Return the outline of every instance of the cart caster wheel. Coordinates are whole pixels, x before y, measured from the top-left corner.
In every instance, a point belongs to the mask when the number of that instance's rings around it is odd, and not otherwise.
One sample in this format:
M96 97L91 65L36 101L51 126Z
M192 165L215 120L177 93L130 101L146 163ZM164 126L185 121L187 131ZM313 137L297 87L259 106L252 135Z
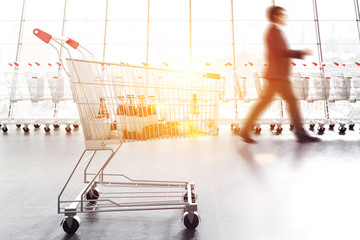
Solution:
M278 135L282 133L283 128L282 127L278 127L276 130L276 134Z
M323 127L318 127L317 131L318 129L318 134L321 135L323 135L325 131L325 128Z
M79 128L79 125L78 124L74 124L73 126L75 129Z
M80 218L77 216L73 216L75 217L66 217L62 222L62 226L64 231L68 234L74 234L78 229L80 225Z
M59 124L55 124L53 125L55 129L57 129L61 126Z
M238 126L236 126L234 130L236 132L234 133L239 133L240 131L240 127Z
M354 131L355 124L349 124L349 129L350 131Z
M97 201L96 201L99 197L100 196L99 189L95 187L91 189L87 192L86 197L87 200L95 200L93 201L88 201L89 205L95 205Z
M261 130L262 130L260 126L256 126L258 127L255 127L254 132L255 130L255 134L260 134Z
M231 129L233 132L235 125L234 124L231 124Z
M339 127L338 129L339 131L340 136L341 135L345 135L346 129L346 127Z
M3 128L2 126L2 130L5 134L8 130L8 129L5 125Z
M21 124L16 124L16 127L19 128L21 127Z
M40 128L40 124L34 124L35 129L36 128Z
M312 131L314 131L315 124L313 123L312 122L309 126L309 130Z
M272 132L275 128L275 124L270 124L270 129Z
M65 129L67 133L70 133L71 131L71 127L66 127Z
M290 124L290 129L289 127L290 131L293 131L295 127L293 124Z
M45 132L48 132L46 133L50 132L50 128L47 126L45 127L44 128Z
M334 130L335 124L333 124L333 123L329 125L329 130L332 131Z
M196 200L196 195L192 192L191 193L191 198L192 198L191 200L194 204ZM183 198L184 202L188 202L188 193L185 193L184 197Z
M26 134L27 133L31 130L26 126L24 128L23 126L23 130Z
M192 230L193 230L198 226L199 222L199 217L197 213L198 212L185 212L184 215L184 224L187 229Z

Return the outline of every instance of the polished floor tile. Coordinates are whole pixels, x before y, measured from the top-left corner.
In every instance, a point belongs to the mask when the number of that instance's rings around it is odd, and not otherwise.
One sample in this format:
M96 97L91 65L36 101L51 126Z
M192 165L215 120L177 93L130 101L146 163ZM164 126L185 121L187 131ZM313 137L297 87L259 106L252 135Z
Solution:
M342 136L335 132L326 131L320 143L302 144L297 143L292 133L285 128L284 133L278 136L271 133L265 125L261 134L255 137L259 144L251 145L244 143L230 131L230 126L221 126L219 136L167 140L124 144L107 168L113 172L123 173L136 179L175 180L183 180L194 182L198 199L198 211L202 220L195 231L188 231L181 222L182 210L176 210L79 214L82 222L78 232L71 236L64 233L60 225L63 216L57 214L57 197L68 176L84 149L82 132L79 130L66 134L65 130L52 131L48 134L41 130L31 130L29 134L24 134L21 130L10 127L8 134L0 133L0 176L2 199L0 210L2 217L0 221L0 239L173 239L199 239L210 240L214 239L279 240L360 239L360 196L359 192L360 174L360 139L359 128Z

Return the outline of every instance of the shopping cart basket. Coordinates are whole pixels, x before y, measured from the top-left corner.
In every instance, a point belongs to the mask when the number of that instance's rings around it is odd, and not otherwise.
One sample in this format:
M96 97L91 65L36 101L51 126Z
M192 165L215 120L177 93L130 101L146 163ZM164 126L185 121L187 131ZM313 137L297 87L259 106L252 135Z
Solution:
M26 78L24 73L19 71L19 64L14 62L15 66L14 70L3 72L7 83L8 96L3 100L7 102L8 110L7 117L2 118L2 131L7 133L8 129L6 125L14 123L18 126L22 126L19 123L23 121L27 118L27 111L23 108L21 103L30 100L29 92L26 86Z
M62 224L64 231L71 234L76 232L80 223L77 213L120 211L184 209L183 222L188 229L194 229L198 226L199 218L197 211L197 200L194 191L194 184L184 181L164 181L134 180L122 174L110 173L107 167L123 143L156 140L194 136L214 135L218 133L219 82L220 76L216 74L200 74L153 68L74 59L70 57L67 61L74 99L77 104L85 141L85 149L58 197L58 212L66 216ZM95 156L100 151L106 151L110 153L102 165L93 172L89 170ZM81 166L86 166L83 172L84 176L78 188L69 190L71 179ZM62 42L36 28L33 33L46 42L53 40L63 46ZM84 160L86 152L91 152L90 158Z

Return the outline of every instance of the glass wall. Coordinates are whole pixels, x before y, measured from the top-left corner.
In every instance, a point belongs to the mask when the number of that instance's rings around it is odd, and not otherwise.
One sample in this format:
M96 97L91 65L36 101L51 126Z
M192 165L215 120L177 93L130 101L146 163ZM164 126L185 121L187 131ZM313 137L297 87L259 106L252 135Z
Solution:
M149 36L148 63L151 65L160 65L166 64L172 66L182 66L190 61L189 38L190 40L189 19L190 12L189 9L189 1L163 0L149 0Z
M20 23L21 16L22 12L23 0L15 0L3 5L0 9L0 28L2 31L2 36L0 39L0 62L3 67L9 63L15 61L19 35Z
M58 61L57 53L54 49L40 42L33 34L33 31L36 27L53 35L61 36L63 23L64 4L64 0L55 1L39 0L32 0L30 1L25 1L21 38L20 40L18 61L20 61L24 64L28 63L33 64L36 62L42 63L47 62L54 62Z
M347 62L356 60L360 57L359 34L356 21L356 14L354 6L354 1L350 0L340 2L335 0L317 0L317 2L321 40L323 47L323 53L324 61L343 61Z
M106 37L105 60L111 62L121 62L134 64L138 64L142 62L146 62L147 45L148 11L148 0L134 0L130 1L126 0L108 0L108 3Z
M260 71L263 65L264 50L263 43L264 37L264 32L268 24L266 17L266 9L270 6L272 6L273 2L267 0L253 1L245 2L241 0L233 0L234 27L236 60L237 69L241 69L245 66L249 66L249 62L254 64L256 71Z
M138 65L148 65L152 67L165 67L203 72L216 72L222 75L222 94L233 98L234 93L233 71L236 71L240 80L247 79L245 85L254 83L253 72L261 72L264 68L264 33L269 23L266 17L266 9L274 4L285 7L288 17L288 25L283 28L291 49L311 49L314 54L303 60L293 59L295 72L309 71L318 73L322 70L327 74L337 72L358 76L360 68L354 62L360 62L360 18L358 0L258 0L254 1L234 0L61 0L54 1L43 0L12 0L2 4L0 10L0 27L2 34L0 41L0 97L7 94L5 72L14 70L8 63L19 62L25 73L30 68L36 68L35 62L41 63L46 69L48 62L54 66L60 60L57 52L50 46L43 43L32 34L35 27L57 36L66 36L78 41L95 56L95 60L100 61ZM72 51L74 58L83 58L77 51ZM63 58L68 56L65 50L60 49ZM229 109L233 109L233 105L229 105ZM246 107L240 111L246 112Z
M263 34L268 24L265 14L267 8L275 3L287 9L289 22L285 29L289 44L296 49L307 48L312 49L314 54L305 61L319 63L321 58L318 49L322 49L321 55L325 62L339 61L344 62L357 61L360 57L358 25L356 21L359 17L353 5L357 2L353 0L336 1L332 0L262 0L254 1L232 0L84 0L61 0L57 1L37 0L16 0L7 2L0 9L0 28L4 34L0 41L0 59L2 63L17 61L31 62L38 61L52 62L57 60L57 53L50 47L45 45L33 36L32 31L36 27L55 35L65 35L77 40L95 55L96 60L137 64L147 64L155 66L185 67L191 63L196 66L207 66L220 70L226 62L234 63L233 52L234 50L236 67L239 68L250 62L263 67ZM317 35L316 10L318 14L320 35Z

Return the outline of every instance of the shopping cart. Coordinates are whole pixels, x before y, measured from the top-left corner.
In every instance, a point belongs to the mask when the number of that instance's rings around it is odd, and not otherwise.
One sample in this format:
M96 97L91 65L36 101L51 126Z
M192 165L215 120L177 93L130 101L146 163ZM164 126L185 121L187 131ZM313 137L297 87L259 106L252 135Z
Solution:
M260 133L261 129L260 125L263 124L267 124L270 126L270 130L275 132L278 135L282 133L283 129L283 124L285 123L284 114L284 104L282 98L277 94L273 97L273 101L269 106L268 110L265 111L263 115L257 123L254 123L254 129L255 133ZM257 92L259 97L264 94L263 93L264 78L257 72L254 72L253 75L256 86Z
M249 108L249 103L259 100L262 94L263 90L263 83L262 78L257 71L251 70L247 70L237 74L240 88L240 90L243 102L239 107L239 112L242 113L239 119L237 118L238 112L236 109L235 120L231 125L231 129L238 133L240 130L240 122L244 120L246 116L245 115ZM283 118L283 105L281 99L277 96L275 96L269 108L261 118L252 124L252 128L255 134L260 134L261 130L262 130L261 125L264 124L269 124L271 131L275 130L276 134L281 134L282 130Z
M177 138L193 136L202 136L217 135L218 129L219 84L220 75L216 74L200 74L153 68L73 59L68 49L69 57L67 61L74 99L77 104L85 141L85 149L62 190L58 198L58 213L66 216L62 224L64 231L70 234L75 233L79 226L80 220L76 213L120 211L180 209L184 211L183 217L184 225L189 229L195 229L199 223L199 216L197 212L197 200L194 190L194 184L186 181L164 181L134 180L122 174L110 173L107 167L123 143ZM79 44L70 39L55 38L35 28L34 34L47 43L53 40L63 46L62 40L77 48ZM90 172L95 156L100 151L107 151L109 155L101 166ZM80 185L74 189L70 188L70 181L76 181L75 173L80 171L84 167L82 179ZM84 159L87 153L91 153L90 158Z
M53 115L51 121L45 122L44 130L49 133L50 129L50 124L54 124L53 125L55 129L59 128L62 123L66 125L65 129L68 133L71 132L71 124L76 130L79 126L79 120L77 115L77 111L74 111L76 107L73 101L73 97L70 91L70 86L68 82L65 78L62 65L60 62L56 62L56 64L52 64L48 63L48 67L46 70L46 77L48 84L50 92L50 97L53 104Z
M309 131L315 131L316 124L318 125L317 129L319 134L323 134L325 130L325 124L329 124L331 129L331 127L334 123L329 119L328 102L330 89L329 84L330 79L327 77L320 71L317 69L309 68L304 70L300 73L303 83L304 93L303 97L307 100L302 102L301 107L304 117L303 122L309 125Z
M354 130L355 125L356 123L360 123L360 108L359 104L360 96L360 73L357 71L353 71L349 74L345 74L345 78L346 76L350 81L350 96L349 101L351 104L351 109L349 113L350 122L349 123L349 130ZM358 64L356 64L357 66L358 68Z
M5 80L6 80L7 91L8 93L6 97L2 100L7 103L5 105L7 108L7 113L4 112L2 119L1 118L2 129L3 133L8 131L7 125L15 123L19 127L21 126L21 122L26 118L27 109L24 109L24 104L20 104L24 101L30 100L29 92L27 88L26 79L24 73L19 71L19 63L15 62L13 66L12 62L11 65L12 69L8 71L4 71Z
M350 78L350 86L351 84L350 91L350 102L355 103L358 101L360 101L360 72L358 71L353 71L350 76L347 77Z

